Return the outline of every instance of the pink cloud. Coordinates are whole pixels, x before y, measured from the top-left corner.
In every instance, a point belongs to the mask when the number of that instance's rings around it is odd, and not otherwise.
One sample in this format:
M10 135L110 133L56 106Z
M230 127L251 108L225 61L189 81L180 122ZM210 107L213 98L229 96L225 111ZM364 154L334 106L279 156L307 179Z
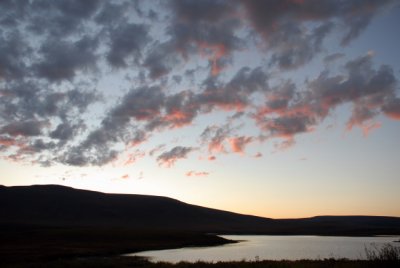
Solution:
M244 150L246 146L254 140L254 138L252 137L246 137L243 136L239 137L229 138L229 142L232 150L235 154L236 153L244 154Z
M144 152L137 150L131 153L128 153L127 159L124 161L123 165L125 166L133 164L146 155L145 152Z
M277 143L274 144L274 146L277 151L284 151L295 145L295 141L294 138L289 138L281 142Z
M363 135L365 137L367 137L372 130L377 129L381 127L381 123L372 121L373 120L368 120L370 121L362 122L357 122L350 124L347 125L347 130L350 131L352 130L353 126L357 125L359 127L362 129Z
M254 155L254 158L261 158L263 156L262 153L258 152Z
M219 64L219 60L224 56L227 55L227 49L224 44L209 44L205 42L200 42L199 45L200 55L204 56L208 58L211 64L211 70L210 72L212 76L216 76L222 71L223 67Z
M194 176L195 177L201 177L208 176L209 174L209 172L204 172L190 171L186 173L186 176L190 177Z

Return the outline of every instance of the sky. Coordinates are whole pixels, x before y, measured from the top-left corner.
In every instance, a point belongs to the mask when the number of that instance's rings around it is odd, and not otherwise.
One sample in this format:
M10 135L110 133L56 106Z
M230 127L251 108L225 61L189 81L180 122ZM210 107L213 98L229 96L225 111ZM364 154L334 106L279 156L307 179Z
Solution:
M400 216L400 120L400 34L400 1L386 0L241 0L221 1L217 0L77 1L6 0L0 2L0 184L7 186L41 184L56 184L104 192L158 195L172 197L191 204L272 218L294 218L321 215L375 215Z

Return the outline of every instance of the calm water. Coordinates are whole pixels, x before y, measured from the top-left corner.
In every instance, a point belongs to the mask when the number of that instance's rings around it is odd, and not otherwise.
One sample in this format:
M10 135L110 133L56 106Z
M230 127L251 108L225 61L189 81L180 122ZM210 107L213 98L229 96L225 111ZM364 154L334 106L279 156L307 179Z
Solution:
M169 250L147 251L127 255L134 256L143 256L150 257L152 261L159 261L174 262L185 261L194 262L199 260L213 262L217 261L244 260L253 260L260 259L277 260L286 259L290 260L303 259L343 258L356 259L365 259L365 247L369 247L373 244L379 247L386 243L393 243L399 237L333 237L311 236L257 236L227 235L221 237L234 240L244 240L243 242L214 247L186 248Z

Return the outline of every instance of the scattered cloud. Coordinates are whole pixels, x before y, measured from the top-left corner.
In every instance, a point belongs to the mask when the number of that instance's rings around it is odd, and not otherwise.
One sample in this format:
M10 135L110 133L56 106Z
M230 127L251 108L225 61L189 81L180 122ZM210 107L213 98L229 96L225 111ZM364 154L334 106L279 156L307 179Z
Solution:
M254 158L259 158L263 157L263 154L259 152L257 152L254 156Z
M216 157L214 156L209 156L208 159L210 161L215 161L216 159Z
M162 166L169 167L168 168L173 166L177 160L186 158L188 154L196 150L196 148L190 147L177 146L168 151L163 153L158 156L157 158L158 164Z
M231 150L235 153L245 154L244 153L245 146L254 141L254 138L252 137L248 137L240 136L242 137L238 137L230 138L229 141L231 148Z
M186 0L169 1L160 5L155 1L87 1L1 1L0 6L0 145L1 158L13 161L28 161L46 166L58 163L76 166L101 166L126 157L125 164L132 165L145 154L156 159L159 165L170 167L197 149L209 155L207 160L214 161L217 154L236 153L244 154L246 148L254 142L272 141L278 151L295 145L297 135L313 131L342 104L351 109L344 127L348 130L361 127L365 136L372 130L380 127L377 117L383 115L395 120L400 120L400 99L398 95L398 79L391 66L374 63L375 52L357 56L332 51L326 40L340 39L338 46L349 47L379 14L395 5L393 0L349 1L320 0L302 1L288 0L274 1L240 0L236 1ZM194 134L199 144L175 147L165 152L165 146L146 145L164 133L190 127L204 131ZM301 81L287 77L316 60L320 61L321 73ZM219 120L206 121L202 118L214 116ZM162 139L155 144L168 142ZM261 152L253 157L262 157Z
M209 172L199 171L195 171L191 170L193 171L188 171L186 174L186 176L191 177L204 177L209 175Z

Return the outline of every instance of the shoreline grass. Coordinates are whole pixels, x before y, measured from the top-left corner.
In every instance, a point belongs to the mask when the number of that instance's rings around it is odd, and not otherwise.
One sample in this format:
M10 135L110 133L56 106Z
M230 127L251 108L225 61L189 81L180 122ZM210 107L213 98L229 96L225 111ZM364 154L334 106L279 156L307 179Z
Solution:
M400 262L361 260L335 259L310 260L306 259L302 260L278 260L240 261L214 262L205 262L201 261L195 262L181 262L177 263L159 262L151 262L145 258L135 257L112 256L110 257L95 257L53 260L46 262L35 262L15 264L3 267L8 268L64 268L68 267L75 268L91 267L96 268L131 268L135 267L164 268L237 268L310 268L333 267L338 268L384 267L389 268L399 267Z

